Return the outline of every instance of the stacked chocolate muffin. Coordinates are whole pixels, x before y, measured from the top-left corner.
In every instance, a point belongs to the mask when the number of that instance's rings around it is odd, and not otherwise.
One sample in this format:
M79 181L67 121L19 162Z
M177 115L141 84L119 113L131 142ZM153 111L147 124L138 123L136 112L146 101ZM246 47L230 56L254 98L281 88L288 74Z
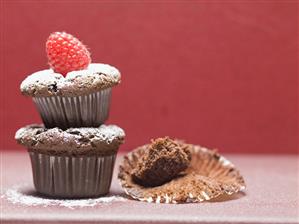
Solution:
M30 155L32 165L34 184L37 192L54 197L71 198L92 197L104 195L109 192L113 171L115 159L119 146L124 142L125 133L121 128L115 125L103 125L108 117L112 87L120 83L121 76L117 69L107 64L90 63L90 54L84 45L77 39L71 35L63 32L57 32L50 35L46 44L47 53L51 69L40 71L28 76L22 83L20 88L23 95L28 96L32 98L45 125L30 125L18 130L15 137L18 143L26 147Z

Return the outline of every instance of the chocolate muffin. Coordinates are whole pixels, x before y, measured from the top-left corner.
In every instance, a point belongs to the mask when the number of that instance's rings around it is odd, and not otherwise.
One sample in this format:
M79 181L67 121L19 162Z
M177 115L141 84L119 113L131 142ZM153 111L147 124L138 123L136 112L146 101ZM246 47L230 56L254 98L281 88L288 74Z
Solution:
M48 38L45 44L46 52L50 69L38 71L28 76L21 84L20 89L22 94L32 98L39 112L45 127L50 128L58 127L64 130L71 127L97 127L102 124L108 119L111 94L111 88L120 83L121 77L119 70L114 67L107 64L97 63L91 63L91 59L89 49L78 39L72 35L65 32L53 32Z
M114 166L115 159L119 146L123 143L125 135L124 131L116 125L103 125L97 128L71 128L64 131L58 128L48 129L40 125L31 125L20 129L16 133L15 138L18 143L26 147L30 155L33 173L34 184L37 191L43 194L54 197L70 198L93 197L107 194L109 190Z
M151 144L145 146L145 152L138 162L136 167L132 173L132 177L135 182L143 186L148 187L152 187L161 185L171 180L183 171L189 166L191 159L191 155L186 146L177 141L172 140L168 137L160 138L153 140Z
M73 71L67 73L65 77L61 74L57 73L51 69L39 71L29 76L21 83L20 90L23 95L32 97L35 104L46 127L49 128L58 127L62 129L66 129L70 127L96 127L104 123L109 114L109 107L111 95L111 88L120 83L120 74L117 69L107 64L93 63L83 70Z

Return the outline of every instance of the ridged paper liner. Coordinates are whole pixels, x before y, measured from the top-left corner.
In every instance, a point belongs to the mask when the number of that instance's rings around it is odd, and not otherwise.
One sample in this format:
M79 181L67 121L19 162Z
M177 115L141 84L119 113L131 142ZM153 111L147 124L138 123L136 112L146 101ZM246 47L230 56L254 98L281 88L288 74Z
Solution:
M137 184L132 180L131 173L136 166L138 159L140 159L147 147L140 147L125 156L123 161L119 169L119 173L118 177L123 188L126 193L133 198L142 201L158 203L181 203L200 202L214 198L224 194L230 195L237 192L245 189L245 183L243 178L232 163L214 151L199 146L191 145L190 150L191 150L192 158L190 166L183 174L169 182L157 187L144 187Z
M97 92L86 95L80 96L68 97L70 96L56 96L38 97L34 97L33 100L39 112L45 126L45 127L50 128L58 127L62 129L66 129L72 127L96 127L104 123L108 119L110 102L111 94L111 87Z
M79 198L94 197L104 195L108 193L110 187L116 155L94 157L80 156L82 157L64 156L55 156L29 151L32 165L33 177L35 187L37 192L53 197L62 198Z

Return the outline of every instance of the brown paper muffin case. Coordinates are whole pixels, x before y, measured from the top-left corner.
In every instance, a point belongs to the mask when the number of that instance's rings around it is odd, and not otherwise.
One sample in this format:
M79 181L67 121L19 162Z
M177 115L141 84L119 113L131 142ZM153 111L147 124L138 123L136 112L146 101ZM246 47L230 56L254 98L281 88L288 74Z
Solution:
M62 129L66 129L72 127L94 127L98 126L102 124L108 119L110 102L111 94L111 87L97 92L81 96L76 96L72 97L66 96L57 96L37 97L33 97L33 100L37 108L44 123L47 128L51 128L58 127Z
M118 176L122 187L127 195L137 200L142 201L156 203L189 203L200 202L212 199L224 194L229 195L245 190L246 185L243 177L235 166L228 160L215 151L199 146L189 144L192 159L189 167L183 173L183 174L162 185L154 187L144 187L135 182L132 178L132 172L136 167L136 165L147 149L147 145L139 147L126 155L120 165Z
M108 194L112 177L116 154L107 156L91 157L83 156L79 157L67 156L55 156L34 152L29 150L29 153L32 165L34 185L35 185L36 191L47 196L63 198L75 198L94 197Z

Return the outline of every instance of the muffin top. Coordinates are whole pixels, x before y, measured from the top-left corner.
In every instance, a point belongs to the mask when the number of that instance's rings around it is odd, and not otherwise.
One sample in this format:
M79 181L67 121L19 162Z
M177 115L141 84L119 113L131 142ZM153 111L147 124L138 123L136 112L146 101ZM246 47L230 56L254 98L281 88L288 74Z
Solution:
M125 135L124 131L119 127L115 125L102 125L97 128L70 128L64 131L58 128L47 129L41 125L30 125L19 129L16 133L15 138L18 143L28 148L29 151L35 151L41 153L53 155L68 155L75 156L86 155L90 156L97 155L111 155L116 153L120 145L123 143Z
M51 69L39 71L28 76L21 84L20 89L23 95L27 96L38 97L53 96L57 95L62 96L75 96L84 95L106 89L116 85L120 83L121 77L120 72L114 67L107 64L93 63L88 65L86 69L75 71L68 72L65 77L61 73L56 73Z

